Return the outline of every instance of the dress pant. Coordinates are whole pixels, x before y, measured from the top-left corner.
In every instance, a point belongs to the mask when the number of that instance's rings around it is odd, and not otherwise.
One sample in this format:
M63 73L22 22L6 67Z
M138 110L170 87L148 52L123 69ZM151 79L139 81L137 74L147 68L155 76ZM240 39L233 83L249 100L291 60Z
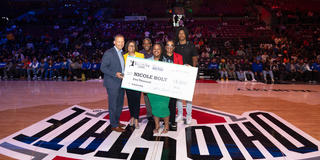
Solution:
M110 123L112 127L118 127L119 125L119 121L123 106L124 98L124 89L120 88L106 88L108 96L108 103L109 111Z
M173 98L170 98L169 105L170 114L169 121L171 124L174 123L175 123L176 113L176 105L177 99Z
M141 92L128 89L126 89L127 99L128 99L128 103L130 114L130 116L136 118L134 119L139 119L140 108L140 104Z
M149 117L147 118L152 117L152 111L149 99L146 93L143 93L145 104L147 112L147 117Z

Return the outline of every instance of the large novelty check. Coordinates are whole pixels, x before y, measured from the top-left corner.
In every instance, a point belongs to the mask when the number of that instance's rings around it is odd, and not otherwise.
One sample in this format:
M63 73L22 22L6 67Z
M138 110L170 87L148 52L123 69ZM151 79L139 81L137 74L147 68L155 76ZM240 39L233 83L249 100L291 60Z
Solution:
M122 88L130 89L139 91L147 93L151 93L185 100L192 101L198 69L194 67L169 63L162 62L128 56L126 62L124 76L122 83Z

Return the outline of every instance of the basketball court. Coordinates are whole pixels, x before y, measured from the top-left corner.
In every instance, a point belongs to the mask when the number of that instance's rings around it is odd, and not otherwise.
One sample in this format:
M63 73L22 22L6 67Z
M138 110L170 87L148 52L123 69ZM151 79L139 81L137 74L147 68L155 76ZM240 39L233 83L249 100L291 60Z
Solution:
M111 132L108 119L107 102L107 93L100 80L83 82L27 81L0 81L0 129L0 160L21 159L103 159L235 159L315 159L320 159L319 143L320 137L320 86L304 84L267 84L256 82L243 82L233 81L213 83L200 82L196 84L193 100L193 120L190 126L179 122L177 131L170 131L166 134L153 135L152 130L153 124L146 119L144 105L141 106L140 120L141 124L140 129L131 129L127 126L127 132L122 134ZM122 123L128 124L129 114L125 97L125 105L121 118ZM140 104L144 104L143 97ZM230 149L227 144L233 145Z

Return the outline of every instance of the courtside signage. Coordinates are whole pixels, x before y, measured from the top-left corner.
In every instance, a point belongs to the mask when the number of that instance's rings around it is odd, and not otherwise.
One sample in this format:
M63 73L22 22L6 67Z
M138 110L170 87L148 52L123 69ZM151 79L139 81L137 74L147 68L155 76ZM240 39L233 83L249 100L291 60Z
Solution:
M128 127L124 133L113 132L110 125L108 111L104 110L93 110L75 105L0 140L0 154L17 159L26 160L72 160L76 159L89 160L103 160L110 159L117 160L121 159L144 160L176 159L181 160L196 159L200 160L205 159L230 159L245 160L249 159L270 160L296 160L294 159L316 160L320 160L320 154L319 150L320 142L284 120L273 113L260 111L253 111L244 113L241 116L197 106L193 106L193 119L191 125L186 125L182 123L178 123L177 131L170 131L166 134L153 134L154 124L145 118L146 109L142 106L140 118L141 122L140 129L136 129ZM130 117L129 111L126 107L122 112L120 120L124 123L128 124Z

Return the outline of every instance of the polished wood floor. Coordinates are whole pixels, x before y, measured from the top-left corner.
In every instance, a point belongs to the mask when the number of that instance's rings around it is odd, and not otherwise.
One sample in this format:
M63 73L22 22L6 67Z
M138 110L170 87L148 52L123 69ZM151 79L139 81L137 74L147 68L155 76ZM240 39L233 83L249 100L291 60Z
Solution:
M318 140L320 140L320 85L288 85L268 84L248 82L242 82L228 81L230 82L208 83L197 83L193 103L192 104L239 115L248 111L258 110L272 112ZM60 82L38 81L0 81L0 139L8 136L39 121L75 104L78 104L87 108L96 109L107 108L107 98L106 91L101 82L97 81L87 82ZM0 159L6 160L11 159L0 154Z

